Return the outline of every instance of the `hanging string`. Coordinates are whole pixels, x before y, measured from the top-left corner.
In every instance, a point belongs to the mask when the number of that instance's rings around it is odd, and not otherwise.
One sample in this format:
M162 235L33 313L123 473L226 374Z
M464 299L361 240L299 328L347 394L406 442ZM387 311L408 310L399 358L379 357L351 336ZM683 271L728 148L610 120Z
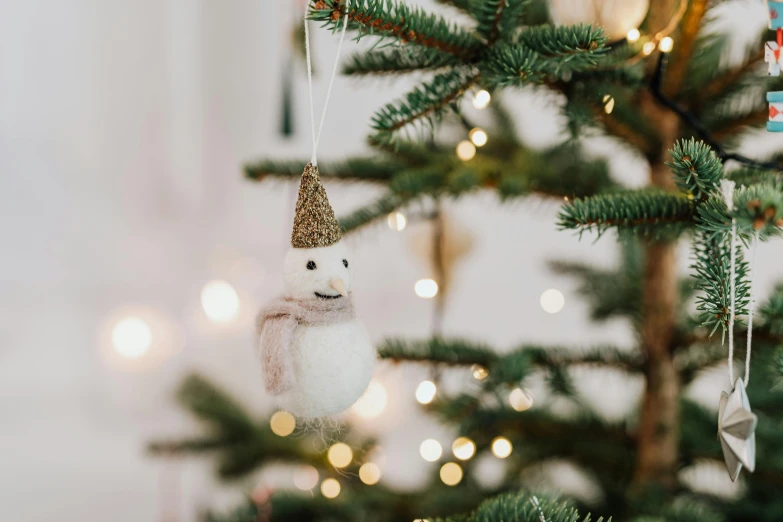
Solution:
M736 219L732 218L730 249L730 306L728 332L729 337L728 342L728 369L730 385L734 386L734 370L733 366L734 350L734 333L736 294ZM733 196L736 182L724 179L721 183L721 190L729 212L733 212L734 206Z
M317 134L315 122L313 93L311 56L309 30L307 17L309 10L309 4L305 10L304 23L305 33L306 55L311 121L312 143L312 151L311 162L314 166L317 165L316 152L322 133L328 105L337 71L342 47L348 23L348 19L350 0L346 0L345 14L337 51L329 82Z
M749 384L751 352L754 308L754 279L756 268L756 256L759 239L759 232L758 230L754 233L753 242L751 248L751 273L749 283L750 287L749 292L749 306L748 319L747 340L745 369L745 386Z

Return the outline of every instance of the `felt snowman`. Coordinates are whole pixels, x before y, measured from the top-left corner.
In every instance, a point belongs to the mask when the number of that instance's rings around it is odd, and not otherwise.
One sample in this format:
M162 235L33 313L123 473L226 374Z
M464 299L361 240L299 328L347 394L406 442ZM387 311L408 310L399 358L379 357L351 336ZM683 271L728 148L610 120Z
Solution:
M360 398L368 386L374 367L376 352L363 325L356 319L351 292L353 267L324 188L319 179L317 166L309 162L303 173L297 201L291 244L284 261L284 294L262 310L258 321L260 349L267 391L278 396L279 407L301 418L327 417L344 411Z

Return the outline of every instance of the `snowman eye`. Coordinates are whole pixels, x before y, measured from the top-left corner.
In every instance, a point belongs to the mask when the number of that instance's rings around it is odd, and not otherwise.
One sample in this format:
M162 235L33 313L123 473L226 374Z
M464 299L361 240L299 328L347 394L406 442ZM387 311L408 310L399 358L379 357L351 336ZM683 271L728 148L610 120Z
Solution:
M349 265L347 259L343 259L343 264L347 269Z
M314 261L310 260L307 264L306 266L308 270L315 270L316 268L316 264Z

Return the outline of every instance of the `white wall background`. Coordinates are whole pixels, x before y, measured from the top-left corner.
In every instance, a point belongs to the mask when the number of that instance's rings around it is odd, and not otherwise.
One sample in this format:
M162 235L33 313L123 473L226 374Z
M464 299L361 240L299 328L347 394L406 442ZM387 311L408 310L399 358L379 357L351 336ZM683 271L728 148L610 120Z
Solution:
M287 141L278 135L281 74L290 8L281 1L111 0L0 0L0 520L28 522L155 521L168 511L189 522L199 507L232 505L239 497L212 481L208 462L167 463L145 457L144 444L155 437L191 433L194 427L172 401L172 392L183 375L196 368L220 382L260 411L269 411L253 349L253 317L262 303L280 291L279 264L289 236L294 185L253 184L242 179L240 164L257 157L306 158L310 152L304 69L296 62L296 137ZM616 262L611 240L593 244L555 231L556 203L532 200L500 207L491 194L480 194L451 205L454 214L478 239L455 284L445 326L448 335L466 335L505 348L522 341L583 346L596 342L631 344L632 336L624 324L590 325L569 281L554 278L544 266L547 258L583 259L606 265ZM389 335L424 336L429 331L431 304L414 296L412 283L428 274L409 246L416 227L399 234L381 225L355 237L358 308L374 339ZM419 417L413 398L414 386L428 373L422 368L380 366L378 377L390 389L390 404L382 419L363 428L381 435L388 458L384 480L400 487L414 487L430 466L418 457L418 443L433 436L448 444L450 433ZM338 80L318 156L325 160L363 151L370 115L380 104L405 91L409 82ZM144 316L153 327L155 342L151 355L138 365L113 357L105 333L115 318L130 314ZM522 94L513 99L522 134L534 144L550 144L559 131L551 101ZM230 281L241 295L240 316L227 327L207 321L198 303L201 286L214 277ZM376 188L326 186L338 215L369 201ZM779 276L780 243L761 247L758 280L762 296ZM745 2L728 8L739 28L749 32L765 23L762 2ZM617 153L613 172L633 185L642 183L647 173L636 159ZM561 314L549 315L539 307L539 294L550 286L563 290L567 303ZM321 31L313 31L319 70L329 69L336 39ZM610 414L625 408L607 399L613 392L605 385L592 391ZM324 74L317 78L316 93L325 89ZM605 143L597 150L615 154Z

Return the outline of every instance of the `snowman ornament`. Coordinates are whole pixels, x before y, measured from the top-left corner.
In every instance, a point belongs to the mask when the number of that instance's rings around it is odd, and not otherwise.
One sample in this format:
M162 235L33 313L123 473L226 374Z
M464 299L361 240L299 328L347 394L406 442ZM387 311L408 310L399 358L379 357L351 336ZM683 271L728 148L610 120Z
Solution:
M261 311L258 321L259 345L267 391L277 396L279 407L301 418L314 419L332 416L345 410L360 398L366 389L372 376L376 354L365 329L356 317L352 300L352 264L324 189L319 179L317 166L310 163L305 167L299 190L290 249L285 256L283 273L284 294Z

